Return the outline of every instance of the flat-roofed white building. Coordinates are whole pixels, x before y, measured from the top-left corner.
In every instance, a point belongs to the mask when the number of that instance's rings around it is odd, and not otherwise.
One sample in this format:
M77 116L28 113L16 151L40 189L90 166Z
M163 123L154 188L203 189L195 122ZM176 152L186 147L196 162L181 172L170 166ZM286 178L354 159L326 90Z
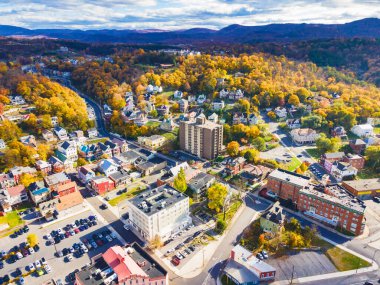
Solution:
M184 194L179 192L169 185L163 185L159 187L151 190L148 190L128 201L129 215L129 222L133 230L146 240L151 240L158 235L162 240L166 240L172 235L191 224L191 219L189 213L189 197Z

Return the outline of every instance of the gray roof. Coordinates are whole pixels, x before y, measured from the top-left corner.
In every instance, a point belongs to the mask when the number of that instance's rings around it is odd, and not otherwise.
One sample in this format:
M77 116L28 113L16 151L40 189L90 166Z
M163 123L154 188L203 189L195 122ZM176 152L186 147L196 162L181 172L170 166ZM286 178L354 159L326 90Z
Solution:
M268 178L271 178L282 181L287 181L287 183L295 185L300 187L304 187L308 185L310 181L309 182L310 178L305 176L301 175L295 173L280 169L275 170L269 174Z
M69 180L68 176L63 172L59 173L58 173L45 177L45 181L48 186L54 185L58 184L67 180Z
M172 187L168 185L163 185L159 187L151 190L145 191L139 195L128 201L147 215L152 215L166 208L174 206L177 203L189 197L181 193Z
M328 159L332 159L341 158L346 154L343 152L336 152L332 153L325 153L325 157Z
M215 177L209 174L203 172L199 172L195 177L190 180L188 184L190 188L194 191L198 193L201 189L205 187L209 182L215 180Z

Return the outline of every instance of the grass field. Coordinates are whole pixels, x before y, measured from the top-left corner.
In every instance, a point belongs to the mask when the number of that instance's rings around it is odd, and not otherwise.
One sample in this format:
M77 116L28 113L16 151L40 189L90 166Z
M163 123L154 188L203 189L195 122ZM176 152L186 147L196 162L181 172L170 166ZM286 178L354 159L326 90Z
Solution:
M366 167L359 171L358 170L357 178L362 179L366 179L377 178L379 177L379 173L374 169L369 167Z
M316 159L319 159L322 153L316 148L310 148L306 149L306 152L312 157Z
M177 136L175 134L171 133L163 133L162 136L164 136L167 140L171 141L175 141L177 138Z
M148 121L146 124L147 127L150 127L154 128L159 127L160 123L161 122L153 121Z
M137 186L130 189L125 193L123 193L120 195L114 198L109 200L108 203L112 206L116 206L122 201L126 199L131 198L139 194L144 191L145 191L146 187L141 185L142 186Z
M375 135L376 134L380 134L380 127L375 127L374 130Z
M294 171L301 165L301 161L297 158L296 157L292 157L291 161L290 162L285 164L286 169L289 171Z
M226 212L226 216L225 220L228 225L229 223L238 210L242 204L242 201L240 200L235 200L230 206ZM223 220L224 216L224 213L222 212L218 214L217 215L217 219L219 219Z
M355 270L356 269L370 266L370 263L354 255L321 239L318 239L314 245L319 246L324 250L325 254L335 266L339 271Z

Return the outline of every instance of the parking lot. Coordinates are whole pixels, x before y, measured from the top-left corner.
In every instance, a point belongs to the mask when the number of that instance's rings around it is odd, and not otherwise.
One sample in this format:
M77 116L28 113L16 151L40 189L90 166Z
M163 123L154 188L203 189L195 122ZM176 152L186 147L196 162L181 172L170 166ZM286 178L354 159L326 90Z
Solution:
M325 170L320 164L316 163L315 163L311 165L310 165L308 170L315 176L317 180L321 180L324 175L328 175L330 178L330 183L337 183L336 179Z
M311 276L335 272L338 271L328 258L322 252L316 251L303 251L299 252L295 251L293 253L291 252L281 257L276 258L270 257L265 261L269 264L273 266L277 269L276 274L276 280L290 280L293 272L293 277L296 278L308 276Z
M104 231L108 230L106 226L99 221L87 228L79 223L80 218L83 220L94 215L91 210L70 218L53 224L43 229L38 223L28 225L30 229L28 233L15 237L17 238L7 237L1 239L1 249L7 253L15 246L17 246L26 241L27 234L33 233L37 235L39 240L39 251L16 260L12 264L10 260L4 260L4 267L2 268L0 278L7 274L12 279L16 277L14 273L19 269L22 274L30 271L30 267L38 267L38 261L44 258L51 270L50 274L46 270L37 270L32 274L25 278L25 284L40 284L53 278L62 280L64 284L72 284L67 276L76 269L80 268L89 263L91 258L96 255L103 252L108 248L119 243L115 235L107 234L111 237L108 241ZM50 244L46 237L52 234L52 230L56 231L60 228L65 238L58 243L54 244ZM73 230L82 226L82 231L76 230L73 235L69 234L65 234L68 223L75 225L75 220L78 220L79 225L75 226ZM86 240L93 239L97 245L88 247L78 245ZM71 254L72 258L68 257L70 249L75 243L75 248ZM92 235L101 233L101 238ZM40 268L42 269L44 265L40 264ZM63 256L64 252L66 256Z

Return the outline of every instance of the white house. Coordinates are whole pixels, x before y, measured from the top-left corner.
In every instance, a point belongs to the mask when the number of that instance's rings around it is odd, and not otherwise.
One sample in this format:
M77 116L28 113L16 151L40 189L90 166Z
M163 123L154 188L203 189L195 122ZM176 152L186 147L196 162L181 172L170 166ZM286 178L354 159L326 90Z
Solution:
M89 165L87 165L79 168L78 173L78 177L80 181L84 184L87 184L90 180L96 176L95 172L93 171Z
M178 90L177 89L174 93L173 97L175 98L173 99L179 99L177 100L182 99L183 95L183 92L182 92Z
M223 109L225 106L225 102L222 100L215 100L212 102L212 106L211 106L214 111L215 109L215 111Z
M203 94L202 94L198 96L197 101L198 104L203 104L206 100L206 96Z
M248 118L248 122L250 125L254 125L258 124L258 117L254 114L250 114Z
M118 171L118 167L114 162L113 160L109 159L105 159L100 162L99 162L98 166L98 170L106 176L108 176L107 177L113 173L117 172Z
M62 141L65 140L69 139L67 132L64 128L60 127L56 127L55 129L54 127L54 132L58 138L58 139Z
M57 150L58 148L58 151L65 155L67 159L73 162L77 161L78 159L77 146L75 142L71 141L64 141L64 142L59 144Z
M6 148L6 144L3 139L0 139L0 150L1 150Z
M23 97L18 95L19 96L15 96L11 97L11 104L14 105L22 105L26 103Z
M49 142L54 141L56 141L56 138L53 133L49 130L43 130L42 132L42 136L45 140Z
M295 143L300 144L308 144L315 143L316 140L319 136L316 132L315 130L307 128L296 128L298 129L293 129L290 133L292 138Z
M152 149L156 149L164 145L166 141L166 138L160 135L153 135L149 137L138 136L138 143Z
M345 162L335 161L332 165L331 170L331 174L336 178L338 182L342 181L345 177L348 177L357 175L358 170L350 164L351 163Z
M155 103L149 102L151 101L146 101L145 111L146 113L150 113L151 111L156 110L156 108L154 104Z
M112 115L113 110L112 109L109 105L105 104L103 106L103 111L105 116L109 116Z
M360 137L367 137L374 136L374 127L369 124L363 124L361 125L354 125L356 126L352 127L351 132L356 135Z
M170 118L166 118L168 119L165 119L161 122L160 127L161 130L172 132L175 127L175 125L172 119Z
M88 136L88 138L96 138L98 135L98 130L95 128L91 128L87 130Z
M287 116L287 112L286 108L282 107L276 107L274 111L278 118L286 118Z
M149 84L146 88L146 92L149 93L153 93L154 89L153 85Z
M292 129L296 129L301 127L301 123L300 119L288 119L287 121L286 119L286 124L288 128Z
M214 123L218 123L218 115L215 113L214 113L208 117L208 120Z
M195 95L188 95L187 100L189 103L196 102L197 99Z
M54 116L52 117L51 118L51 125L54 127L58 126L59 122L58 121L58 117Z

